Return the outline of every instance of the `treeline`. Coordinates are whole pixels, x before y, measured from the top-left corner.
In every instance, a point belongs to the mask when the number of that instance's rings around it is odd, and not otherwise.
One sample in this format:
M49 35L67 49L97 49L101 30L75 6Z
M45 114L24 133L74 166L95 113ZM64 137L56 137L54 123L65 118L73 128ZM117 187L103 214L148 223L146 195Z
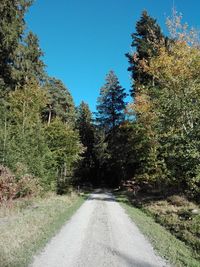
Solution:
M38 190L48 191L53 190L60 194L67 191L71 185L79 185L90 184L98 186L117 186L129 180L133 181L134 185L146 190L151 189L162 191L172 190L186 193L193 197L198 197L200 181L200 140L199 136L200 98L200 54L199 45L195 31L181 24L181 17L174 13L172 18L167 21L170 32L169 38L164 35L155 19L151 18L145 10L136 25L136 32L132 34L132 43L133 51L126 55L130 65L129 69L132 79L132 87L131 94L133 99L131 103L126 103L127 92L121 85L115 73L111 70L106 77L105 84L100 90L95 117L91 112L87 103L82 102L79 107L75 107L71 94L61 81L47 75L42 57L43 53L39 46L38 37L33 33L27 31L24 16L33 1L27 0L3 0L0 4L0 161L0 180L1 198L17 197L33 193ZM13 171L11 175L7 168Z
M75 126L76 120L76 109L71 95L68 90L61 81L55 78L49 77L45 71L45 65L42 59L43 53L40 48L37 36L33 33L28 31L24 19L27 10L33 2L30 0L4 0L0 2L0 162L1 166L0 171L0 198L3 199L13 198L30 194L34 194L38 191L54 190L60 193L66 191L71 182L73 175L75 165L83 151L83 145L81 144L78 131ZM9 168L13 172L11 173L5 167Z

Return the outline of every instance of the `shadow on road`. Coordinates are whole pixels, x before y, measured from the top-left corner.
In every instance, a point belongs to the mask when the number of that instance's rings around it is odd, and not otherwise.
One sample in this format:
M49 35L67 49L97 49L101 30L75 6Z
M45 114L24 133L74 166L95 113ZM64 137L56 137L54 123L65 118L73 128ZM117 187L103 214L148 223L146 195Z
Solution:
M118 250L112 248L108 246L106 246L103 244L100 245L104 247L109 251L109 252L111 255L115 255L120 258L124 261L126 262L126 266L130 266L145 267L154 267L158 265L153 265L147 262L142 260L136 259L133 257L131 257L125 253L121 252Z
M90 200L105 201L112 202L116 202L115 198L113 197L108 197L104 196L106 197L91 196L87 199Z

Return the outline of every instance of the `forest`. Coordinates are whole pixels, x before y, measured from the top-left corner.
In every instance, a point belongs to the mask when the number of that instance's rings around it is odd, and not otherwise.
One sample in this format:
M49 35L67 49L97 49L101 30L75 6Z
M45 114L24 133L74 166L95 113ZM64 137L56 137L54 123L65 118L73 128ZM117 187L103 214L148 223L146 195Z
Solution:
M129 184L133 190L151 191L158 192L162 194L181 193L192 199L198 200L200 195L200 56L200 47L198 39L198 33L187 25L182 23L182 16L174 11L172 17L167 19L169 34L165 35L155 19L149 15L147 11L143 11L132 35L131 51L124 55L129 63L127 74L131 76L132 89L130 93L132 100L127 104L127 94L113 70L109 71L100 90L95 113L91 112L88 104L83 102L76 108L71 94L62 81L54 77L48 77L43 60L43 53L36 34L27 30L25 19L26 12L32 4L32 0L21 0L15 1L5 0L0 2L0 185L0 202L27 196L33 196L51 191L61 194L68 192L72 187L90 185L94 187L120 187Z

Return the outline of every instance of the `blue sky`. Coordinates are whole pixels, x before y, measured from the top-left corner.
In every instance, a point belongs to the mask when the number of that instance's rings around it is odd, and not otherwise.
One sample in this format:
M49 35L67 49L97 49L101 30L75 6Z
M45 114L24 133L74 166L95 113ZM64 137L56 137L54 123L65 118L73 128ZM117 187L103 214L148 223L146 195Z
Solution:
M190 25L200 29L200 21L199 16L200 4L200 0L97 0L36 0L30 9L26 19L28 28L38 35L40 41L40 45L45 54L44 59L47 69L48 74L62 80L70 91L77 106L82 99L89 104L92 111L95 111L96 101L99 94L99 90L105 81L105 76L109 70L113 69L119 78L121 84L128 92L130 88L130 78L127 70L128 64L124 54L130 50L131 39L130 34L135 31L135 23L140 17L142 10L146 9L151 16L155 17L165 33L166 32L165 21L167 16L171 14L172 7L174 2L177 10L183 13L184 21L188 22Z

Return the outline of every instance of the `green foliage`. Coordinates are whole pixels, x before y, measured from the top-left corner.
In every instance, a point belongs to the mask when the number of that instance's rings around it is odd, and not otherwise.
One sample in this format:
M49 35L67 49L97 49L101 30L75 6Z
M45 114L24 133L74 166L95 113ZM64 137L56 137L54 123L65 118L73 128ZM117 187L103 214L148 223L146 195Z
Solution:
M161 190L166 190L166 187L172 188L175 187L177 191L183 191L198 198L200 185L199 182L199 167L200 163L199 146L199 119L200 111L199 106L200 94L199 85L200 53L196 43L192 41L192 36L184 35L182 31L182 34L178 34L179 39L175 39L170 44L170 50L165 43L161 43L157 48L156 53L149 56L148 61L144 61L141 71L152 77L154 83L149 84L142 80L142 86L135 93L134 103L129 107L136 119L135 124L135 130L136 142L134 146L138 163L137 166L135 179L147 182L157 187ZM192 42L196 44L191 46ZM180 21L175 19L176 22Z
M14 82L12 78L12 74L14 66L15 58L15 54L19 44L22 39L25 27L25 23L24 19L25 13L31 4L33 0L15 0L17 1L9 0L2 0L0 4L0 62L0 79L6 84L10 87L14 87Z
M43 116L45 121L49 124L50 124L52 120L56 117L58 117L64 122L74 125L76 117L75 110L75 108L71 94L61 81L54 78L48 78L45 87L47 91L48 101L47 105L43 111Z
M73 129L70 125L63 123L59 118L55 118L49 126L46 126L45 134L46 140L55 161L57 172L57 192L62 193L67 190L67 186L70 184L74 169L75 165L80 159L80 155L83 151L83 147L79 140L79 135L77 131Z
M157 24L156 20L148 15L147 11L143 11L140 20L136 24L136 32L131 35L133 40L131 46L137 50L133 53L127 53L126 55L128 59L130 66L127 70L131 72L132 83L133 82L131 93L134 97L134 93L138 91L144 85L148 85L149 83L153 84L153 79L151 75L143 70L143 65L145 62L149 62L150 58L156 56L158 52L160 46L164 44L167 45L168 41L164 36L161 31L161 27Z
M130 65L129 70L132 76L134 99L127 109L125 100L126 94L114 72L110 71L106 77L106 83L101 89L97 104L96 120L94 124L88 105L82 102L76 111L71 94L61 81L47 76L44 70L43 53L39 46L39 41L36 35L31 32L26 33L25 13L32 3L32 0L2 0L0 4L0 151L0 163L13 171L19 181L24 177L29 177L31 181L39 181L40 185L47 190L56 188L58 194L66 191L76 174L85 181L90 181L97 184L102 182L111 185L118 185L124 180L132 178L140 184L147 184L162 191L176 186L176 190L186 192L192 197L198 198L200 191L200 137L199 133L200 121L200 52L196 32L181 23L181 18L175 11L173 19L166 20L172 35L168 38L163 35L160 26L145 10L136 25L136 32L132 34L132 46L137 52L127 54Z
M117 76L115 75L113 71L110 71L106 78L106 84L101 88L100 93L100 97L98 98L97 107L97 114L96 120L98 124L101 128L104 128L106 132L113 131L115 127L116 127L124 120L125 116L123 111L124 111L126 106L125 99L126 95L125 91L121 86L119 83Z
M37 36L31 32L29 32L23 39L21 43L18 44L18 46L15 51L14 56L15 60L14 61L14 68L12 73L12 77L14 82L16 85L20 84L21 86L25 84L30 80L34 78L36 81L40 82L44 79L45 75L44 72L44 68L45 66L41 58L43 55L43 53L39 46L39 41Z
M123 178L123 168L121 163L122 159L122 143L118 143L119 139L120 131L119 129L121 124L125 121L125 109L126 107L125 98L127 95L119 83L117 76L116 76L112 70L106 77L106 84L101 88L100 92L100 96L97 103L97 111L96 116L97 130L95 144L95 150L97 162L98 174L99 179L101 179L107 184L111 186L118 185Z
M10 93L8 100L9 106L9 110L7 113L7 124L6 135L7 135L5 147L7 158L4 160L5 164L15 171L18 163L22 164L27 167L27 172L32 174L36 177L40 177L41 183L45 182L48 187L52 181L47 181L48 177L52 175L52 169L48 169L53 163L51 157L51 153L45 141L44 130L41 120L41 111L46 104L46 98L45 93L35 82L31 82L20 89Z
M83 158L80 163L78 168L77 175L81 177L83 181L93 181L95 173L94 172L96 159L94 151L95 135L95 128L93 124L91 111L90 110L88 104L82 101L78 108L77 109L77 118L76 125L79 132L80 138L80 140L84 147L84 152L82 155Z
M178 41L172 46L170 53L163 49L161 50L159 55L150 62L149 72L152 73L162 86L157 93L157 98L155 101L155 108L158 115L160 125L159 129L160 141L163 145L162 150L162 155L171 174L172 179L175 178L178 186L184 189L190 188L191 193L196 190L199 185L198 172L200 163L199 160L200 157L199 152L199 135L198 130L200 125L199 120L200 111L199 106L200 94L199 96L200 88L199 78L200 53L198 48L188 46L184 41ZM159 72L157 71L159 67Z
M78 133L73 129L76 117L73 100L69 92L62 83L62 82L53 78L48 78L44 71L45 66L41 58L43 53L39 46L39 41L36 35L31 32L26 33L25 13L32 3L32 0L3 0L0 4L0 14L1 18L0 23L0 163L10 168L16 176L16 180L13 185L21 184L21 188L18 196L24 196L29 191L28 184L33 185L37 180L44 190L55 190L58 186L57 178L62 180L63 173L68 172L68 176L72 177L73 166L82 151L82 146L80 145ZM59 190L62 190L61 185L59 185Z

